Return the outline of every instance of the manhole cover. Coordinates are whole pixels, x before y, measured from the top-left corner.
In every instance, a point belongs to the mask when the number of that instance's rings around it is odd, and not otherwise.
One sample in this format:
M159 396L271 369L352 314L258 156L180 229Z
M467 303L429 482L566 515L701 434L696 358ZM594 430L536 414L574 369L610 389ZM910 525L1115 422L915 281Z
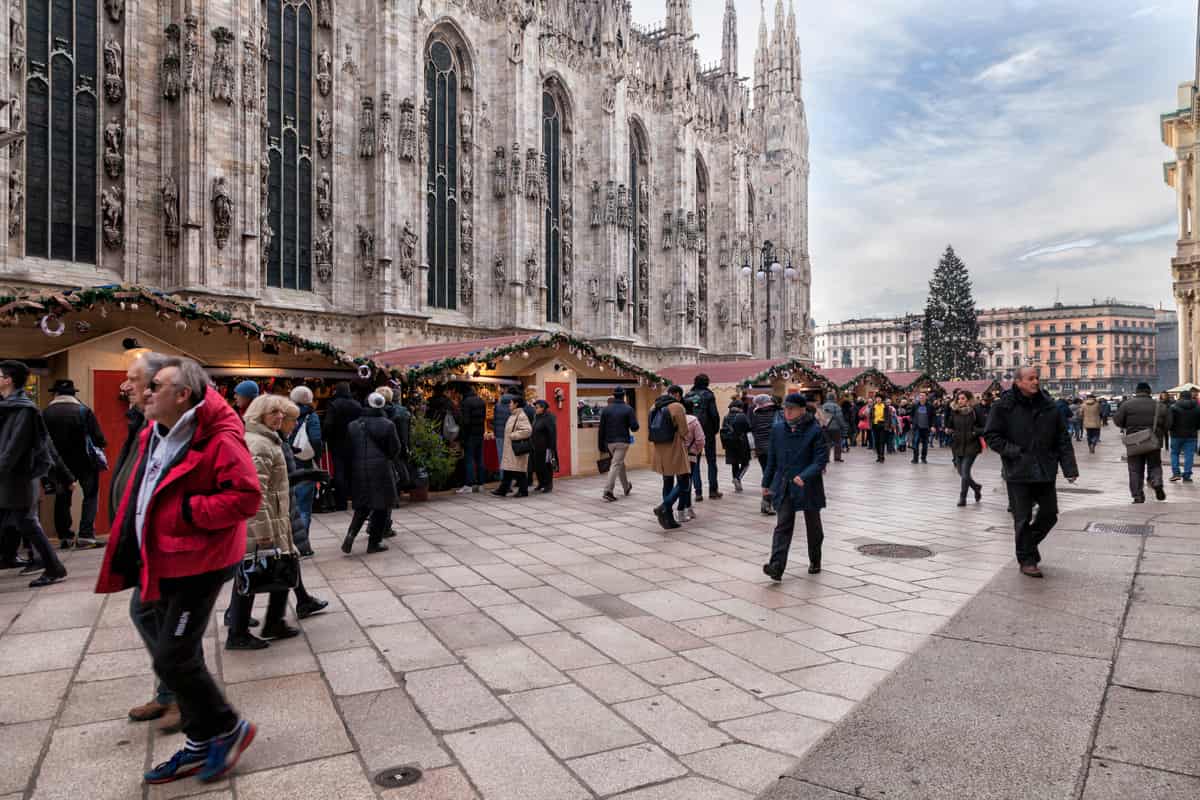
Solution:
M375 784L384 788L392 788L401 787L413 784L421 779L422 773L420 769L412 766L404 766L385 769L377 773L373 779Z
M1058 491L1063 493L1082 494L1098 494L1103 493L1103 490L1088 488L1069 486L1059 486Z
M1110 523L1092 522L1085 528L1086 532L1097 533L1135 535L1149 535L1153 533L1153 525L1143 524L1132 524Z
M859 552L866 555L890 558L902 558L907 559L932 557L933 551L924 547L909 545L882 543L862 544L857 548Z

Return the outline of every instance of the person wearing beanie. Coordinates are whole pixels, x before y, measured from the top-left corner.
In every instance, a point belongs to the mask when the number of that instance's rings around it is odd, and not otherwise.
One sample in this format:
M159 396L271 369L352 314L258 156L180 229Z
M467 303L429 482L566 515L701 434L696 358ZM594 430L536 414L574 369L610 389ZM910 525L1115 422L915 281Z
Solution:
M314 408L314 395L309 387L301 385L291 389L289 399L300 409L300 415L289 435L287 443L294 453L298 467L307 470L315 467L323 454L324 444L320 419ZM301 481L293 487L298 523L293 537L300 555L307 558L314 554L310 541L310 531L312 512L316 490L316 483L312 481Z
M260 392L259 387L256 382L249 380L243 380L234 388L234 407L239 417L242 417L252 401L257 398Z
M715 396L709 387L710 379L707 374L701 373L695 376L692 388L686 397L691 403L694 415L700 424L705 436L704 450L703 454L707 465L707 478L710 499L719 499L722 495L718 487L718 474L716 442L721 419ZM703 488L699 470L694 470L693 486L697 501L703 501Z
M346 480L352 496L354 514L341 547L343 553L350 555L354 540L364 523L368 522L368 555L389 549L382 541L389 526L389 515L398 497L391 464L400 451L400 442L394 425L384 412L386 400L379 392L372 392L367 399L367 408L348 426L347 435Z
M750 421L744 410L742 402L736 398L729 403L728 412L719 430L719 434L725 454L725 459L732 471L732 482L737 493L743 492L742 478L750 463L752 430Z
M770 434L766 466L761 483L763 496L769 498L777 515L777 523L774 531L770 559L763 567L763 572L774 581L780 581L785 570L793 534L797 512L802 512L805 522L809 561L808 574L820 573L823 532L820 511L826 504L822 474L828 462L828 450L823 430L809 411L806 398L801 393L790 393L784 400L783 419L773 425Z
M1145 502L1144 485L1148 482L1159 501L1167 500L1163 481L1162 452L1161 448L1165 446L1172 423L1172 411L1167 405L1153 398L1151 386L1144 381L1136 385L1136 394L1122 402L1113 418L1116 425L1127 435L1150 430L1159 446L1151 452L1127 455L1127 464L1132 501L1136 504Z

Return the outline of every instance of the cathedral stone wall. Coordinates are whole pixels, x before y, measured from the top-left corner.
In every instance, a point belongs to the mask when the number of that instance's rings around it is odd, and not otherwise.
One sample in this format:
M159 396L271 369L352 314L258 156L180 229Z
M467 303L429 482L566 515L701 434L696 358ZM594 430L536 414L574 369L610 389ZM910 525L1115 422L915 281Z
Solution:
M637 28L626 0L208 0L204 2L91 0L98 22L95 78L77 74L74 98L98 106L93 232L74 221L76 243L94 235L96 264L53 256L30 233L30 175L26 147L39 147L34 124L28 142L8 148L9 202L1 206L9 233L0 256L0 293L52 286L123 282L152 286L356 352L369 353L421 342L461 340L511 331L566 330L648 365L766 354L769 317L772 355L808 355L810 269L807 230L808 141L795 20L777 0L773 29L760 28L753 84L737 76L737 24L731 1L726 11L722 62L702 66L694 49L690 0L665 0L662 24ZM8 91L13 128L27 128L30 92L71 81L52 77L55 64L32 58L29 12L35 0L15 0L2 43L9 50ZM431 212L429 158L454 139L444 225ZM453 114L427 89L434 42L445 46L455 86ZM763 241L797 277L773 276L768 287L741 269L760 266ZM280 254L309 268L290 287L267 267ZM547 158L546 98L557 115L557 150ZM440 280L455 301L430 304L430 282ZM435 262L454 252L453 287ZM429 240L446 244L431 264ZM429 139L431 116L447 125ZM285 19L277 41L270 20ZM72 169L59 158L48 170Z

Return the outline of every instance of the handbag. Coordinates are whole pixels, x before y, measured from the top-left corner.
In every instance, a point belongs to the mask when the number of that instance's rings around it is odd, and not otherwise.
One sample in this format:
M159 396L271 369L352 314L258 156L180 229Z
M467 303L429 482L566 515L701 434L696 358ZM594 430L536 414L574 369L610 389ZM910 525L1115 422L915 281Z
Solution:
M1161 442L1157 434L1157 425L1162 404L1155 401L1156 407L1152 425L1149 429L1145 429L1130 433L1122 434L1122 442L1126 448L1127 456L1137 456L1157 452L1161 447Z
M600 457L597 461L597 467L600 474L605 474L610 471L612 463L612 458L611 454L607 454Z
M460 432L460 427L452 412L446 412L443 422L443 437L448 442L453 442L458 439Z
M409 489L412 485L412 471L407 461L398 457L392 463L393 475L397 488L402 489Z
M299 582L300 572L299 559L295 554L274 548L260 550L256 548L255 553L246 555L239 565L235 577L235 590L243 596L294 590Z
M87 416L88 410L85 406L81 406L80 411L80 417L84 421L85 437L85 447L89 462L94 469L98 472L107 470L109 466L106 454L101 448L96 447L91 435L87 432Z
M514 456L522 456L529 455L533 449L532 437L524 439L514 439L509 442Z
M303 461L309 461L313 459L315 454L307 429L307 424L308 418L307 414L298 424L291 443L297 459Z

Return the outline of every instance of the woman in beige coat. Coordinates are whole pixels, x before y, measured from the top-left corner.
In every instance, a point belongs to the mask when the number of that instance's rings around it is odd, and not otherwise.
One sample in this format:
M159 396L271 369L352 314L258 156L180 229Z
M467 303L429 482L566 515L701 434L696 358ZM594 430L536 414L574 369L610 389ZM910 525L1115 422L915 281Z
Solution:
M669 441L652 443L652 468L663 477L663 503L652 510L663 529L680 528L671 508L689 490L691 478L691 467L684 443L688 430L686 414L682 403L683 391L681 387L672 385L655 403L650 412L650 423L652 427L656 412L663 410L669 415L674 431L674 437Z
M286 463L278 432L284 421L288 399L275 395L259 395L246 410L243 417L246 428L245 440L257 470L263 499L258 511L247 523L247 553L251 554L258 550L277 549L285 553L294 553L290 514L290 490ZM225 649L262 649L270 644L263 639L280 639L295 637L300 631L284 622L289 590L270 593L267 613L260 638L249 633L250 619L254 598L234 592L230 608L231 621Z
M490 493L502 497L508 495L514 477L518 488L516 497L528 497L528 467L529 455L528 451L521 455L514 454L513 443L532 439L532 424L525 411L523 398L515 397L509 403L511 413L505 425L501 465L502 475L501 485Z

